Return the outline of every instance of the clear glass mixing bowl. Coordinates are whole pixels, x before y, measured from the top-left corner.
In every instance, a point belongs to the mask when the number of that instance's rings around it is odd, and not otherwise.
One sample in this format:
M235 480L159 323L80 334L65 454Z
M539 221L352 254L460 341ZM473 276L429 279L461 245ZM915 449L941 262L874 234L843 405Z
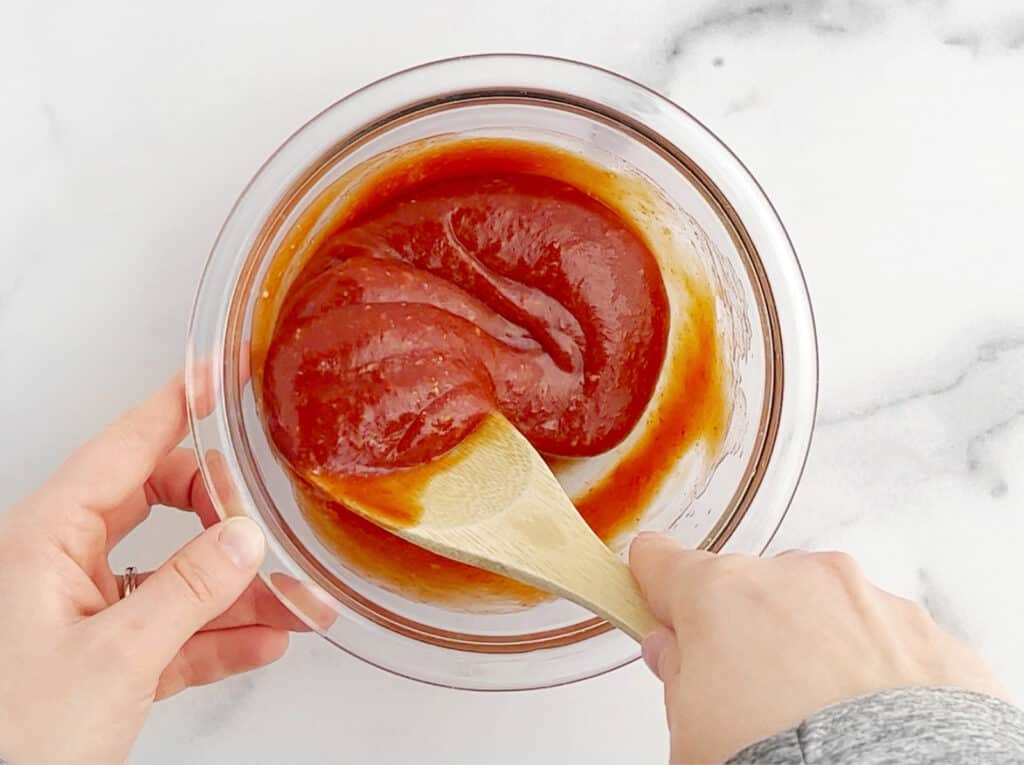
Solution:
M592 162L644 180L660 199L653 217L707 276L714 290L718 329L728 372L731 415L721 449L682 460L675 475L644 514L639 528L667 531L691 547L760 554L781 522L797 485L809 446L816 408L817 354L811 307L794 249L773 207L753 177L731 151L694 117L655 92L613 73L576 62L534 56L490 55L445 60L400 72L357 91L326 109L291 136L258 171L227 218L203 272L190 324L187 356L190 423L205 480L221 516L246 514L265 530L269 549L261 574L268 586L296 614L335 645L379 667L423 682L476 690L533 689L581 680L621 667L639 657L638 644L573 604L557 600L509 613L473 613L415 602L368 582L325 548L296 504L288 477L275 459L257 414L248 362L254 310L271 257L315 199L359 164L408 144L434 138L499 137L545 142L582 155ZM631 535L614 541L623 554Z

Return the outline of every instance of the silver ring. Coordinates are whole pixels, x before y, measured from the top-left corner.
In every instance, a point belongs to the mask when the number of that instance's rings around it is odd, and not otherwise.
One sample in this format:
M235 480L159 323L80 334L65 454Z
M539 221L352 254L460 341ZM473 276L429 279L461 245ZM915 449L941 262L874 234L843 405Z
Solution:
M126 598L136 590L138 585L138 573L136 568L130 566L125 569L122 577L121 594L122 599Z

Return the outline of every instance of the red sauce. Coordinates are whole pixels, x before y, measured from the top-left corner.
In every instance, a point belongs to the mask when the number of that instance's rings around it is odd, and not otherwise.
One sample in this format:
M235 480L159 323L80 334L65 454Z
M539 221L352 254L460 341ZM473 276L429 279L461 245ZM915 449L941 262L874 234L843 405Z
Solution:
M610 473L580 497L574 499L576 507L594 531L603 539L608 540L638 523L645 508L684 451L699 439L706 439L710 448L717 448L724 434L724 384L711 294L691 284L692 304L685 333L678 341L680 346L666 371L669 388L638 445L624 456Z
M429 600L496 596L532 601L535 592L485 571L449 561L407 543L350 512L317 490L305 478L346 481L401 476L403 469L432 461L463 439L491 409L501 410L542 453L553 458L581 458L607 452L632 431L651 399L666 353L670 319L665 287L657 261L633 225L587 190L564 181L564 175L579 176L579 160L552 149L511 141L462 141L387 167L350 200L335 228L319 241L281 301L268 338L254 338L254 368L266 427L282 459L293 471L303 507L323 537L348 562L382 584ZM604 539L634 522L672 462L721 409L700 404L717 388L713 309L695 300L697 347L676 360L671 371L688 403L676 397L619 467L577 502L581 514ZM415 523L415 506L398 497L388 503L394 522ZM575 162L577 173L557 172Z

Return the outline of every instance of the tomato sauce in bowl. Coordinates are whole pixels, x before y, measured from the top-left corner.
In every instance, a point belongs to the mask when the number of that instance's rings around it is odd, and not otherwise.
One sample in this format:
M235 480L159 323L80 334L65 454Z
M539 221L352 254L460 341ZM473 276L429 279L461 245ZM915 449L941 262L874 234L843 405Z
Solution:
M555 471L619 448L615 464L573 498L582 516L605 541L632 527L680 454L699 437L714 439L723 427L722 380L712 298L695 283L673 286L687 289L686 321L673 328L666 278L641 226L614 203L614 175L573 155L543 144L499 139L442 142L385 162L343 197L332 220L297 253L295 240L286 242L265 284L264 296L273 298L254 334L252 360L260 410L270 439L292 478L299 503L323 541L351 567L390 590L427 602L535 602L544 596L523 585L419 549L364 520L313 486L308 476L378 481L434 460L465 438L490 410L500 410L551 463ZM396 520L415 522L414 505L396 502Z

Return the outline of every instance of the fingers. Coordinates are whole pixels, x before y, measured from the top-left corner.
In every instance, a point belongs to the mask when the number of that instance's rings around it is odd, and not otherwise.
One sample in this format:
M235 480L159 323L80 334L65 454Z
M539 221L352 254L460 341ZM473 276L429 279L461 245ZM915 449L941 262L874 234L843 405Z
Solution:
M142 487L119 506L106 512L103 516L107 526L107 549L112 549L131 531L148 517L151 505L161 505L195 511L205 528L218 521L217 513L206 490L194 453L191 449L180 447L172 450L159 461Z
M306 632L312 629L296 616L270 591L262 580L255 578L252 582L230 607L202 627L201 631L223 630L246 626L258 625L298 632ZM154 572L145 572L137 575L135 586L139 586L152 576ZM123 590L123 575L116 576L119 593ZM305 586L297 581L287 577L298 588ZM280 573L273 577L284 577Z
M314 629L323 630L333 624L337 617L337 611L326 601L326 596L316 585L304 583L277 571L270 576L271 582L281 596L309 620L309 625L293 613L267 586L262 580L256 580L228 610L206 625L203 629L220 629L250 624L261 624L296 632L307 632Z
M164 668L192 635L230 607L251 583L265 553L265 542L259 527L249 518L233 518L209 528L176 553L172 558L143 582L135 592L94 617L95 629L110 630L128 644L145 645L145 656L139 657L153 668Z
M217 403L217 399L222 390L215 377L217 369L213 365L211 356L196 360L190 359L187 364L187 374L186 381L188 397L193 416L199 419L203 419L211 414ZM237 361L238 386L243 389L250 378L250 342L244 341L239 345Z
M202 419L210 415L215 405L216 385L213 379L213 367L209 358L203 358L195 361L187 361L185 381L187 398L192 410L193 416Z
M194 452L188 448L175 448L159 461L143 485L147 501L151 505L158 504L181 509L191 509L195 502L197 490L203 486Z
M669 682L680 671L680 655L676 633L667 627L660 627L645 638L642 644L642 658L650 670L663 682Z
M190 448L178 448L169 453L156 467L144 486L148 502L194 512L200 519L204 528L214 525L219 519L205 486L194 451Z
M669 536L651 533L641 533L632 543L629 553L630 566L643 594L656 618L663 624L672 625L673 600L686 595L680 590L687 586L685 580L687 570L693 563L714 557L712 553L685 548Z
M81 505L101 514L119 507L147 480L161 459L184 438L187 427L182 374L178 374L156 394L119 418L81 448L60 468L54 478L55 483L70 491Z
M238 674L265 666L282 657L288 647L288 632L264 626L247 626L233 629L225 629L199 633L190 638L182 647L161 674L156 692L156 699L166 698L190 687L211 683Z
M270 581L278 596L307 619L312 629L325 630L335 622L338 616L338 605L325 591L315 584L301 582L283 573L275 572L270 575Z
M219 630L250 625L262 625L297 632L307 632L311 629L286 607L270 592L262 581L256 579L228 610L216 617L202 628L206 630Z

